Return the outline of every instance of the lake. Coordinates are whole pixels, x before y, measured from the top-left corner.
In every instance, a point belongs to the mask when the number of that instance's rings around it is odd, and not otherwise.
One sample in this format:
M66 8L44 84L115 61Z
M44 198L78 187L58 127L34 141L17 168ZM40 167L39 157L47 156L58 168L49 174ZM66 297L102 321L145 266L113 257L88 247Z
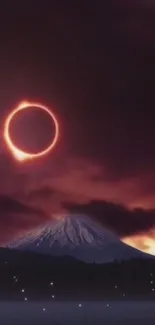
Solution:
M118 325L155 325L155 302L152 301L148 302L129 301L117 302L113 301L93 302L56 302L51 301L35 302L24 301L22 302L0 302L0 320L2 325L73 325L109 325L113 324Z

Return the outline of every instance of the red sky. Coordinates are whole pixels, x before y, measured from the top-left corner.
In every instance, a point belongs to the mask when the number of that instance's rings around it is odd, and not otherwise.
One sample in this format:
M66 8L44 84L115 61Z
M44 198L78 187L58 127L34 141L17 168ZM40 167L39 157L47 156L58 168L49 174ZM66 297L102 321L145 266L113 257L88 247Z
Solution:
M84 210L117 233L121 238L134 236L132 244L147 251L146 245L142 245L145 236L153 238L147 245L154 247L154 236L150 230L154 229L155 219L155 200L155 152L154 148L155 136L155 113L154 109L155 101L154 93L155 61L155 11L152 5L144 2L112 1L106 2L89 0L84 3L69 2L65 7L62 1L57 4L51 3L48 7L39 1L37 8L32 4L30 9L29 4L14 6L8 11L7 6L3 4L0 12L0 28L3 34L1 45L0 60L1 77L0 84L1 90L0 113L1 132L0 143L0 168L1 218L2 228L1 241L43 221L51 217L56 213L71 213L75 209L81 212L81 205ZM50 155L36 162L20 164L13 160L3 141L3 127L5 118L12 108L21 101L26 99L43 103L55 110L59 119L61 133L58 145ZM32 133L27 131L26 124L26 116L24 119L20 141L25 141L25 146L38 149L49 137L51 130L47 125L40 126L41 118L37 114L32 123ZM15 201L15 213L7 210L6 197ZM103 216L102 211L104 209L113 218ZM21 201L23 205L17 217L16 212L19 207ZM39 208L44 218L37 217ZM133 211L137 207L142 209L138 213ZM28 206L32 210L28 212L24 210ZM118 214L118 209L121 214L121 220Z

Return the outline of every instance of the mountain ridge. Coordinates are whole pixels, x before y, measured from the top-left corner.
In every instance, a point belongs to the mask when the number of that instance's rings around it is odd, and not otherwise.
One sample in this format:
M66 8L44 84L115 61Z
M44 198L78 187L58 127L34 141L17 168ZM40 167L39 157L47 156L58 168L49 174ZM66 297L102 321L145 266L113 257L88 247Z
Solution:
M124 260L134 258L146 258L150 256L135 249L121 242L117 236L93 221L86 216L79 216L76 215L72 216L67 216L63 218L56 219L53 223L48 223L43 226L33 230L25 236L7 246L13 248L21 250L31 251L54 256L71 256L77 259L87 262L107 263L116 260Z

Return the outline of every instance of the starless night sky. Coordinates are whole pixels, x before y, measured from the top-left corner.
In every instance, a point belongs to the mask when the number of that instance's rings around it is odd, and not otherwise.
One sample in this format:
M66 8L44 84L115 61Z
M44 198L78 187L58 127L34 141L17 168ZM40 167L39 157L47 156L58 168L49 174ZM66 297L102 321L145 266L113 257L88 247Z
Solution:
M21 233L50 219L56 214L73 213L86 213L114 231L127 242L145 251L155 253L155 110L155 7L152 2L126 0L100 1L89 0L83 1L51 1L32 1L34 2L8 1L0 5L0 87L1 91L0 102L0 213L0 243L7 242ZM6 116L21 101L25 99L45 104L55 111L60 124L60 137L56 148L47 156L37 161L19 163L13 159L3 140L3 127ZM27 115L19 116L12 127L12 135L18 144L22 144L35 152L43 147L49 141L51 134L51 125L43 113L36 111L33 116Z

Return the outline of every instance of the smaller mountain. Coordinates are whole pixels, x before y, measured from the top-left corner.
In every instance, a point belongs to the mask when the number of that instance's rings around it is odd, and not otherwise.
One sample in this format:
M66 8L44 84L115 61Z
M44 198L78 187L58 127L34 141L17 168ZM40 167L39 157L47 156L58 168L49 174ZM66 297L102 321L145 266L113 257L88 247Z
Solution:
M102 264L90 263L85 263L79 260L66 256L57 257L48 255L5 248L0 248L0 268L1 272L0 283L0 300L23 301L25 294L29 301L45 300L54 301L65 300L73 301L71 300L81 301L111 299L146 299L155 299L153 279L155 275L155 261L151 259L135 259L118 262ZM25 291L25 293L22 292L22 287Z
M92 263L94 262L99 263L105 263L123 260L143 258L147 258L149 255L141 252L121 242L117 236L93 221L88 216L83 216L71 215L60 218L51 223L49 223L30 232L25 236L7 246L7 247L25 251L36 252L41 254L45 254L53 256L70 256L85 262Z

